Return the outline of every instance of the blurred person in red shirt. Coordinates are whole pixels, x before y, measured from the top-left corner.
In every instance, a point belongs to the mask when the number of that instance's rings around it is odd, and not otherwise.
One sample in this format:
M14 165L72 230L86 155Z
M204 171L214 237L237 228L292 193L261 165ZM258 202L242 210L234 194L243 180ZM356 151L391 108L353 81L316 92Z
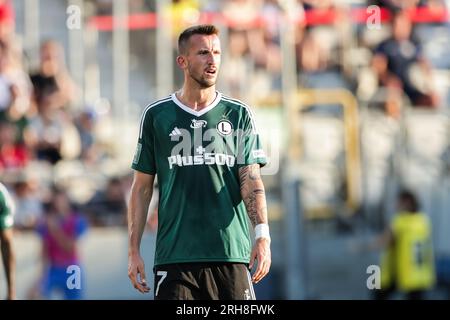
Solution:
M15 14L13 6L11 0L0 0L0 40L3 40L8 41L13 33L14 33L15 25Z
M65 190L58 187L53 187L52 193L47 212L42 220L38 225L37 230L42 240L43 276L39 283L39 292L41 296L48 299L52 298L55 290L61 291L65 299L70 300L74 300L81 299L83 294L83 283L80 288L68 288L67 281L69 276L68 271L68 267L74 265L80 267L81 262L78 251L79 241L80 237L87 231L88 225L86 219L76 212L72 206Z
M29 159L28 152L25 146L16 142L15 139L16 133L16 128L12 124L5 122L0 122L0 173L4 170L13 169L19 169L24 168L27 164Z

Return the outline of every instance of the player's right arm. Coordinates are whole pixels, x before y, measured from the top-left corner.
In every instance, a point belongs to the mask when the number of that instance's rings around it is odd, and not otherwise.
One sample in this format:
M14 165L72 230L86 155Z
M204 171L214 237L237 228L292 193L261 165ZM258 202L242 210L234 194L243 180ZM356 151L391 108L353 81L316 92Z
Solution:
M147 286L145 272L145 268L143 260L140 254L140 246L142 237L146 223L149 204L153 193L153 186L155 175L147 174L139 171L135 171L131 192L128 210L128 233L129 237L128 260L128 275L134 287L142 293L149 292L150 288Z
M11 228L7 228L5 229L0 229L1 256L2 256L3 263L6 276L7 288L8 288L7 299L12 300L16 299L15 294L15 255L13 247L13 232Z
M15 291L16 287L15 278L16 265L15 252L13 245L13 232L12 228L13 224L13 217L15 206L9 193L3 184L0 181L0 250L7 283L7 299L11 300L15 299L16 292Z

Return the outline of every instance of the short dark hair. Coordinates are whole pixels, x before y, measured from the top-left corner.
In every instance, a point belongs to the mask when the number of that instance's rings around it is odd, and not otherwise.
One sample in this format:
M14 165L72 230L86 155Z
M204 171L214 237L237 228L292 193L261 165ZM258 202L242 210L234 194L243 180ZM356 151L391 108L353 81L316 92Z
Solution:
M219 33L219 29L213 25L197 25L188 28L183 31L180 35L178 39L178 52L180 53L184 53L186 49L186 45L190 38L191 37L196 34L205 35L218 35Z
M417 198L413 192L409 190L405 189L403 189L399 192L398 197L399 201L400 201L404 203L405 209L412 213L417 213L420 209L420 204Z

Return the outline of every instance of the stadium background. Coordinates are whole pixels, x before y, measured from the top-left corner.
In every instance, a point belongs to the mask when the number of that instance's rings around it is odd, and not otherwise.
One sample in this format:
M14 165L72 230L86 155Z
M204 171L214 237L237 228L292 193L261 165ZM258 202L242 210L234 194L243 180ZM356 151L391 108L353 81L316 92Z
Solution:
M70 95L55 113L65 126L58 135L61 159L54 163L37 159L36 143L27 145L28 157L17 162L2 161L1 178L25 209L17 212L15 239L17 258L17 297L26 300L39 276L40 240L34 230L36 222L45 210L43 203L53 182L63 186L76 206L89 220L91 227L80 243L85 299L146 299L132 288L127 277L127 236L124 205L131 182L130 162L133 156L141 112L148 103L179 88L182 78L174 63L176 34L185 26L202 22L214 23L220 27L224 54L218 87L223 92L245 101L253 107L271 163L264 175L272 237L273 266L270 275L254 288L258 297L264 299L370 299L370 292L366 286L368 265L379 264L379 252L357 249L382 230L395 212L395 196L400 187L407 187L416 193L433 224L433 239L439 282L428 298L448 299L450 243L448 232L450 228L450 38L448 1L374 1L352 0L303 1L287 0L168 1L136 0L121 1L99 0L6 0L0 2L0 36L11 48L10 67L14 72L0 72L0 100L5 101L4 83L15 83L19 89L15 102L18 110L32 121L41 112L33 109L29 77L39 68L39 46L50 38L63 46ZM379 85L373 67L373 58L379 44L392 34L392 9L399 4L407 9L414 24L414 33L431 70L429 74L413 68L413 76L422 92L435 92L439 103L421 106L402 92L397 109L388 108L391 89ZM155 236L152 221L141 244L148 275L151 276ZM367 10L369 5L379 5L380 25L373 18L374 8ZM18 187L24 185L27 193L20 199ZM0 142L2 147L8 143L6 133ZM3 279L0 292L5 292Z

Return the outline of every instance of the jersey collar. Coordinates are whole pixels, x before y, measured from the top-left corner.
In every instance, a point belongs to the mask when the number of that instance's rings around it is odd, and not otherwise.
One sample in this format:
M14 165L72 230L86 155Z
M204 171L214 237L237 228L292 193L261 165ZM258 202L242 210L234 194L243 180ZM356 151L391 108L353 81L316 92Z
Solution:
M180 108L189 113L197 117L199 117L203 115L214 108L220 101L222 97L222 95L220 92L216 91L216 97L211 104L199 111L196 111L189 107L185 105L176 97L176 93L172 93L171 97L174 103L178 105Z

